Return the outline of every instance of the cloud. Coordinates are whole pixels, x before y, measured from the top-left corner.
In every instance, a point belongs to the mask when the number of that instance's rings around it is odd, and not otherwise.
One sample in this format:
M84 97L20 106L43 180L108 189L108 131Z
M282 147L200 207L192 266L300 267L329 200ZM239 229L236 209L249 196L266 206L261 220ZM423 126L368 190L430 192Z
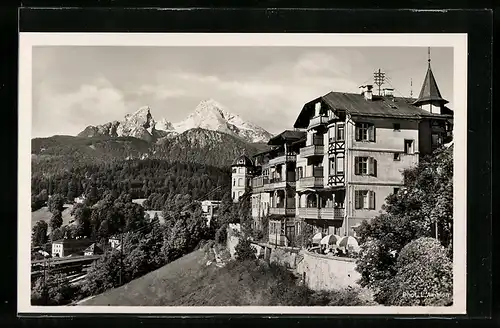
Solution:
M45 131L56 130L60 134L75 134L79 132L91 121L100 124L113 120L117 117L123 116L129 109L131 104L125 103L123 93L114 87L109 81L104 78L98 78L90 83L81 84L76 90L63 93L53 89L51 85L41 83L34 98L37 110L33 112L33 117L35 129L34 134L42 135Z
M143 97L154 97L160 100L164 100L170 98L185 96L187 94L186 90L182 89L178 89L170 88L165 85L160 85L146 84L148 85L143 85L135 92L138 96Z

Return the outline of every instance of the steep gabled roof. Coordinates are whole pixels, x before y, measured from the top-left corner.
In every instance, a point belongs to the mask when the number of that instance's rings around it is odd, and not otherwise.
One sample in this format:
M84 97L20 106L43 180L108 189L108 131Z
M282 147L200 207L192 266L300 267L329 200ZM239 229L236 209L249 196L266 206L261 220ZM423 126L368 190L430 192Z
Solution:
M307 128L311 115L313 115L315 103L319 101L324 105L335 111L344 111L349 114L355 116L388 117L406 119L419 119L423 117L443 117L443 115L435 114L430 113L414 105L414 99L399 97L386 97L373 95L372 100L366 100L363 95L355 93L330 92L321 97L315 99L305 104L294 125L295 128Z
M94 253L101 252L101 249L94 243L92 244L88 247L86 248L84 252L92 252Z
M305 137L307 132L303 131L290 130L286 130L281 133L273 137L269 140L268 145L281 145L287 142L292 143L301 139Z
M437 103L444 104L448 103L448 101L444 99L441 95L436 81L433 74L431 67L429 62L428 68L418 99L414 103L415 106L418 106L424 103L429 103L433 102Z

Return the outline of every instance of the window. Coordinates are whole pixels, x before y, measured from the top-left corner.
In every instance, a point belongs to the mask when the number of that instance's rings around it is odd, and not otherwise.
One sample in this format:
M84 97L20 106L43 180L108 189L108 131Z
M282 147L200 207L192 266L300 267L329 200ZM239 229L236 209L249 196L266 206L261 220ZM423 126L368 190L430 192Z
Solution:
M394 161L400 161L400 153L394 153Z
M235 168L233 168L232 171L232 173L237 173L237 169Z
M338 157L336 158L337 162L337 173L343 173L344 171L344 157Z
M355 136L356 141L369 141L374 142L375 140L375 127L373 124L367 123L356 123Z
M358 175L367 174L368 172L368 157L355 157L355 174Z
M239 170L239 173L244 173L244 168L241 167L237 170Z
M297 180L301 179L302 177L303 179L303 167L298 167L297 170Z
M404 141L404 145L405 153L408 154L413 154L414 152L413 140L406 140Z
M233 199L235 199L236 195L234 191L232 194L233 194Z
M365 190L356 190L355 193L355 208L358 209L375 209L375 194L373 191Z
M393 123L393 127L394 131L400 131L400 123Z
M355 175L369 175L376 176L376 166L377 162L374 158L370 157L355 157Z
M431 137L432 147L437 147L441 146L442 142L442 139L439 134L432 134Z
M242 191L239 191L238 193L238 197L241 197L242 195Z
M337 139L335 140L340 141L344 141L344 124L337 124Z
M237 185L236 184L236 179L233 179L233 186Z
M244 179L240 178L238 180L238 186L243 186L243 180Z
M334 175L336 174L335 165L335 158L331 158L329 159L330 163L330 175Z

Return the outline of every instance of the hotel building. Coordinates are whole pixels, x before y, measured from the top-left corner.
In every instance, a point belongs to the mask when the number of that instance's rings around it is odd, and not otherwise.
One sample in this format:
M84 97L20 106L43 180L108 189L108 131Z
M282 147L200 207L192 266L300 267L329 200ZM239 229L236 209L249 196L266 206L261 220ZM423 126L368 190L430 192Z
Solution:
M261 223L261 217L269 216L269 243L290 246L301 232L302 222L310 223L316 231L331 234L356 236L356 229L363 220L370 220L382 212L382 206L389 195L397 191L403 184L402 171L417 165L421 156L429 154L435 149L452 140L453 111L446 107L447 102L441 95L429 63L428 69L418 99L413 99L394 96L394 89L383 89L380 95L374 95L372 85L361 86L359 93L331 92L308 102L304 105L291 129L274 136L269 142L270 150L253 156L253 160L245 156L238 158L233 169L233 198L236 202L251 178L252 215L257 229Z

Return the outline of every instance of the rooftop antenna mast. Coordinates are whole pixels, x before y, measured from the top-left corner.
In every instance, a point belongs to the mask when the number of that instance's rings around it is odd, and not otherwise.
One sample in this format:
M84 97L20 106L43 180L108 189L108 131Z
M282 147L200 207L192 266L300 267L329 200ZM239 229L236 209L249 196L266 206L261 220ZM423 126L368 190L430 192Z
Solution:
M382 70L380 68L377 73L376 71L374 74L374 82L378 87L378 94L380 97L381 93L381 85L385 84L384 83L385 77L385 73L380 71Z
M413 98L412 82L412 77L410 80L410 98Z
M431 54L430 47L428 47L428 65L430 68L431 58Z

